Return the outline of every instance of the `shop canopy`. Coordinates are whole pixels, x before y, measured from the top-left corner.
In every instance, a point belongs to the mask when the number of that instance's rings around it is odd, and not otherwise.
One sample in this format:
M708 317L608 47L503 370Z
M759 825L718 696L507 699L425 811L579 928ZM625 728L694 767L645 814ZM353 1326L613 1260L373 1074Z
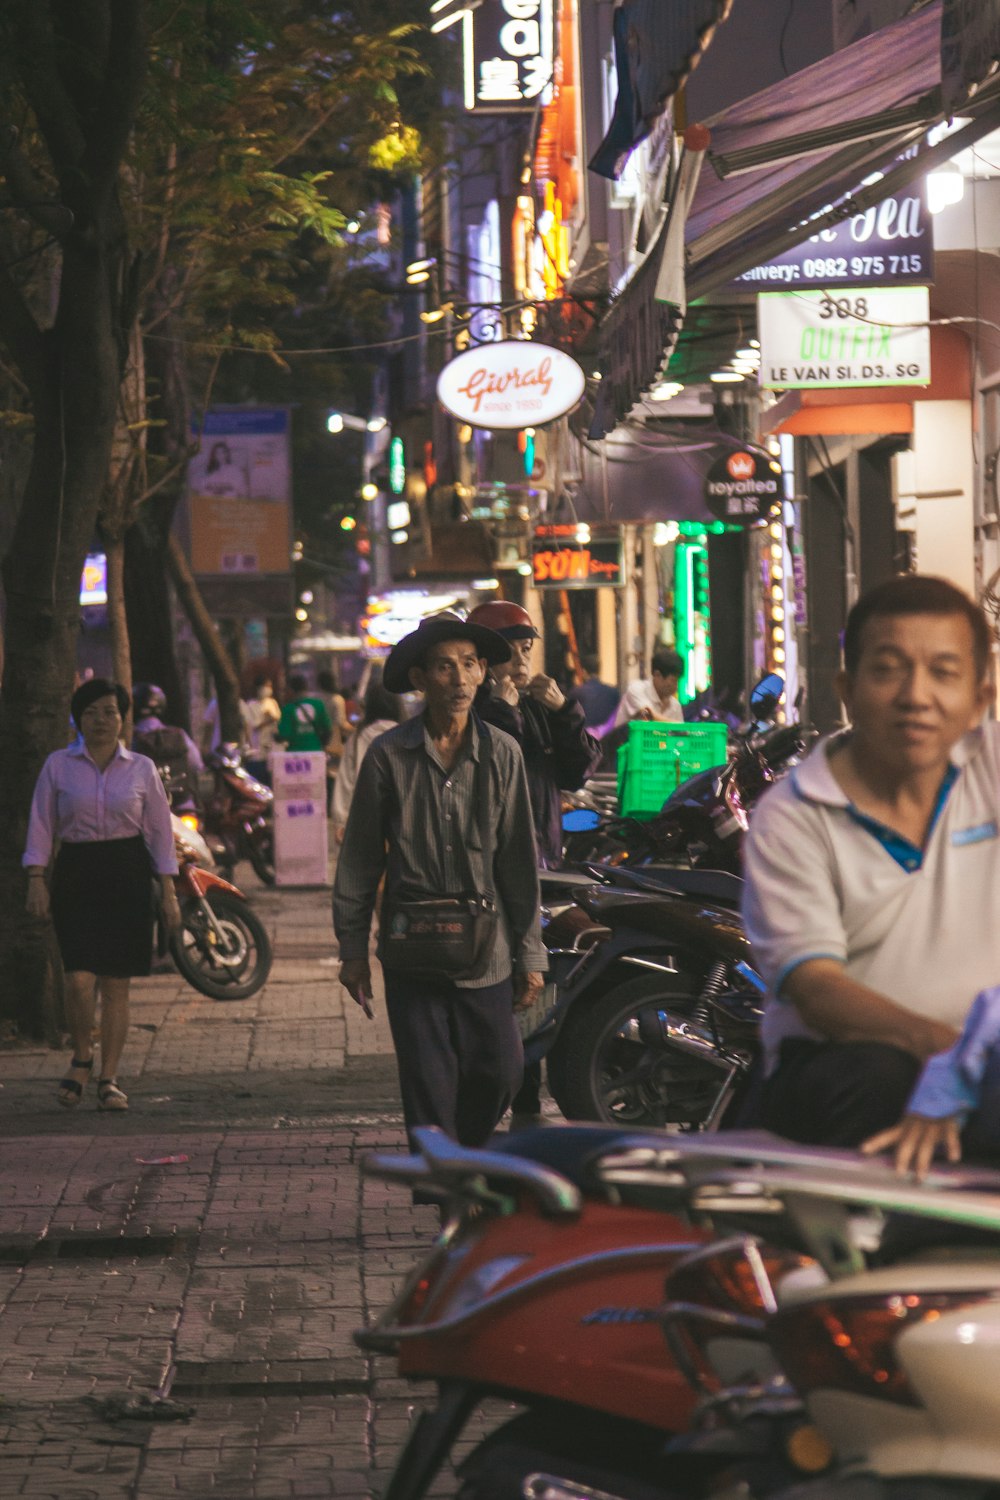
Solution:
M571 438L570 462L576 461L582 481L573 496L573 519L596 526L665 521L691 521L706 525L716 520L706 505L705 488L708 471L723 454L746 450L748 445L706 423L701 426L656 426L637 423L619 426L598 444Z
M706 120L712 138L686 210L683 280L686 304L709 297L743 272L787 250L825 227L878 204L1000 125L1000 80L991 80L962 107L962 125L932 147L926 142L929 128L947 118L941 91L941 0L933 3ZM676 217L686 208L672 203L649 256L610 311L601 329L602 359L610 380L601 394L590 436L609 430L661 373L683 325L682 310L654 300L660 262L679 238ZM667 336L657 356L656 334Z

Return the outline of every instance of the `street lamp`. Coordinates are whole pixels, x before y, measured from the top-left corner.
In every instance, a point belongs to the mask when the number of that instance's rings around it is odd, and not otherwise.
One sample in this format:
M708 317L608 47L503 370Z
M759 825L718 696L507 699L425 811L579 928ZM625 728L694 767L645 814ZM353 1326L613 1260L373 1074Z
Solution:
M370 422L350 414L335 411L328 414L327 423L327 429L330 434L339 434L346 428L359 432L378 431L382 428L371 426ZM370 421L377 421L382 420L374 418Z

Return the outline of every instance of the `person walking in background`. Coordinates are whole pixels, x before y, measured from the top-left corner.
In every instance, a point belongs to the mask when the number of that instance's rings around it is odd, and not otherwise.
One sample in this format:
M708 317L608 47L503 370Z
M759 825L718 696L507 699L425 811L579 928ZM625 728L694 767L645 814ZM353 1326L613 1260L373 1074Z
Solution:
M384 686L381 671L373 668L365 695L361 718L353 733L349 737L341 760L334 786L330 811L336 840L342 842L360 767L368 750L375 739L401 722L404 716L402 703L398 695L389 692Z
M563 861L562 792L576 790L598 769L602 754L600 744L586 729L583 706L566 698L552 678L531 672L531 656L538 634L527 611L516 603L498 600L486 603L471 611L468 621L497 631L510 645L511 661L494 666L476 697L476 709L484 720L509 733L522 748L532 808L536 841L535 862L540 869L558 869ZM541 1062L526 1066L522 1084L512 1104L511 1128L518 1129L541 1122ZM521 1019L526 1036L540 1017L526 1015Z
M599 658L593 654L586 654L581 657L581 666L584 673L584 682L570 691L569 698L583 708L585 726L596 733L610 726L616 713L621 696L617 688L602 681L599 676Z
M480 1146L488 1139L520 1084L523 1055L514 1009L530 1006L542 988L547 959L541 937L533 826L523 759L515 742L474 717L473 701L487 670L509 658L510 645L495 633L446 613L429 618L394 647L384 667L384 687L394 692L418 690L424 694L424 711L376 739L361 764L333 886L333 920L341 952L341 982L359 1005L370 1012L371 978L368 949L376 893L384 871L386 883L379 943L406 1126L437 1125L465 1146ZM427 905L462 896L476 908L474 955L451 954L419 968L414 959L414 927L427 927Z
M221 728L221 719L217 697L212 697L206 705L202 718L199 735L200 749L205 756L219 749L223 743ZM238 700L241 724L241 735L238 747L242 753L252 746L253 719L250 707L242 697Z
M346 742L352 727L347 715L345 699L338 689L335 677L330 670L322 670L317 675L317 688L314 695L324 703L333 731L326 749L335 769L339 763Z
M273 681L269 676L261 675L254 681L254 696L248 704L251 721L251 753L246 762L247 771L266 784L270 784L268 757L274 744L276 731L280 720L281 710L274 696Z
M635 719L683 723L683 711L677 696L679 683L685 672L685 660L675 651L661 648L652 655L650 679L641 679L629 685L623 694L615 716L615 728Z
M292 696L282 709L275 737L291 751L309 751L326 749L332 733L332 726L324 703L318 696L309 694L307 681L302 675L292 675L289 680L289 688Z
M162 918L170 932L179 929L181 916L172 878L178 871L169 806L160 777L150 758L127 751L121 743L123 721L131 705L126 689L106 679L94 678L75 690L70 713L81 734L79 742L47 757L33 794L24 864L28 877L27 911L36 918L53 920L66 977L66 1006L74 1049L68 1073L59 1086L58 1101L67 1108L79 1105L93 1068L93 1034L98 992L101 998L101 1066L97 1089L97 1108L108 1111L125 1111L129 1102L116 1077L129 1029L129 979L151 972L153 918L152 883L154 872L160 878ZM45 876L57 840L59 844L49 893Z
M132 692L134 727L131 747L134 753L147 756L170 782L168 797L174 807L192 807L198 802L199 778L204 769L202 756L191 738L181 727L167 724L162 717L167 708L166 693L158 685L151 683L135 683Z

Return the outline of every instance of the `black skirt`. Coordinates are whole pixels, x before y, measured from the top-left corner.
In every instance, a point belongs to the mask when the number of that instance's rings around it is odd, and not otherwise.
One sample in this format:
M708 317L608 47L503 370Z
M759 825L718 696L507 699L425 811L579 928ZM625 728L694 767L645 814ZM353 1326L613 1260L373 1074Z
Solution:
M52 916L64 968L68 972L83 971L115 978L149 975L152 957L153 910L151 861L142 836L129 838L62 844L55 863L51 887Z

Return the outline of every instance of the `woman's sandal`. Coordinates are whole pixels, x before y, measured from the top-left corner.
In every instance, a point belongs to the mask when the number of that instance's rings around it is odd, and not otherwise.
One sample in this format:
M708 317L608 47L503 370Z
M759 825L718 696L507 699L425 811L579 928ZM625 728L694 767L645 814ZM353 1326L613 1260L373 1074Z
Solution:
M59 1086L58 1101L63 1107L74 1108L80 1104L85 1085L73 1078L68 1076L61 1080ZM94 1059L82 1060L73 1055L70 1065L72 1069L92 1071Z
M128 1109L128 1097L120 1088L115 1079L102 1078L98 1080L97 1091L97 1110L121 1112Z

